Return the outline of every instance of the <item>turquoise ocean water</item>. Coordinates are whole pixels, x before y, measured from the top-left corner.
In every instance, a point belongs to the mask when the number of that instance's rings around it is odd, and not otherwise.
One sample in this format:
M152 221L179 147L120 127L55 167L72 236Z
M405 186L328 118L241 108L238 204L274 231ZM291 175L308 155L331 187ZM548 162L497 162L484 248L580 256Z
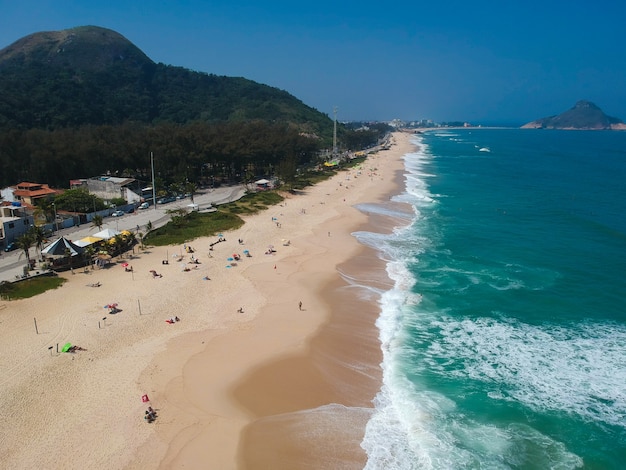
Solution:
M362 444L369 456L367 469L626 469L626 132L545 131L510 129L434 130L414 137L420 149L405 156L405 192L393 199L413 205L415 216L390 235L358 232L359 241L378 249L396 286L382 295L378 325L384 352L384 382ZM385 204L362 209L385 213Z

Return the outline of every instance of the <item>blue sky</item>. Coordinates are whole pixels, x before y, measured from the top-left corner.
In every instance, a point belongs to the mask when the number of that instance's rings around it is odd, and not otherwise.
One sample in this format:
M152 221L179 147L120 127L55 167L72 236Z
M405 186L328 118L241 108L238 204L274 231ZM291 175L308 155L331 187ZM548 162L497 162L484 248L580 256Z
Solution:
M336 105L339 120L433 119L437 121L460 120L486 124L517 124L564 111L583 98L594 102L610 115L626 120L626 1L480 1L412 1L376 2L334 1L298 2L159 0L148 1L0 0L0 49L31 33L93 24L115 30L131 41L154 61L219 75L240 76L288 91L307 104L331 116Z

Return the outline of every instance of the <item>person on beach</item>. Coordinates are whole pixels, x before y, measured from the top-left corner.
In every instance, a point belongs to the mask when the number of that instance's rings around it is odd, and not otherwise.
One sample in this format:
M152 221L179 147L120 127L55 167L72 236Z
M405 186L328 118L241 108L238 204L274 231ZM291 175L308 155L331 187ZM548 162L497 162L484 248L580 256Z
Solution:
M299 304L299 309L301 312L302 308L302 301L300 301Z

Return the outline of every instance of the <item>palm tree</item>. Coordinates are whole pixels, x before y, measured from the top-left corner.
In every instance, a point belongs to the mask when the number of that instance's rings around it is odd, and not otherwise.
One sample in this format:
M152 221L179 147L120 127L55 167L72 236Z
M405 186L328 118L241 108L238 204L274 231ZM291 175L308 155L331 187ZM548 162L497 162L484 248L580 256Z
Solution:
M137 232L136 236L139 238L140 242L140 246L143 251L144 247L144 234L141 232Z
M46 236L42 227L40 226L32 226L29 231L36 248L39 252L41 258L41 252L44 245L46 241Z
M17 238L16 242L19 248L23 250L28 262L28 266L30 267L30 253L29 251L32 246L34 242L32 235L28 232Z
M115 240L115 246L118 252L118 254L120 257L121 258L122 253L122 249L124 242L124 237L120 234L116 234L114 238Z
M145 227L147 234L151 231L153 230L153 225L151 221L149 221L145 226Z
M135 234L136 233L130 232L130 234L126 236L125 241L127 245L132 247L134 254L134 246L137 242L137 238Z
M84 256L93 269L93 262L96 251L95 247L93 245L89 245L85 247L84 252Z
M44 198L37 202L37 206L34 212L34 216L35 220L41 222L46 223L54 220L54 208L53 204L52 199L48 198Z
M98 214L96 214L92 219L92 226L98 228L100 231L103 224L103 219L102 215Z
M191 182L187 182L185 185L185 192L189 194L190 194L191 203L193 204L194 202L194 194L197 190L197 186L196 184Z
M64 253L64 257L68 266L73 274L74 274L71 256L71 252L69 248L66 248Z

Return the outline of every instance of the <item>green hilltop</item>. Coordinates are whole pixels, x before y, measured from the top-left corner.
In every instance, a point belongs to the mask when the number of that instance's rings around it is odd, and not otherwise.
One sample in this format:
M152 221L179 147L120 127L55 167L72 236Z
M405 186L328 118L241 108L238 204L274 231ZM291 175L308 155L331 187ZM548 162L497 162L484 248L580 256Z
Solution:
M194 121L217 122L261 120L287 123L301 131L329 139L332 134L332 122L328 116L306 105L287 92L243 78L220 76L192 71L184 68L154 62L118 32L95 26L84 26L60 31L33 33L0 50L0 128L25 129L39 128L47 130L88 125L118 125L129 121L150 124L165 122L184 124Z

